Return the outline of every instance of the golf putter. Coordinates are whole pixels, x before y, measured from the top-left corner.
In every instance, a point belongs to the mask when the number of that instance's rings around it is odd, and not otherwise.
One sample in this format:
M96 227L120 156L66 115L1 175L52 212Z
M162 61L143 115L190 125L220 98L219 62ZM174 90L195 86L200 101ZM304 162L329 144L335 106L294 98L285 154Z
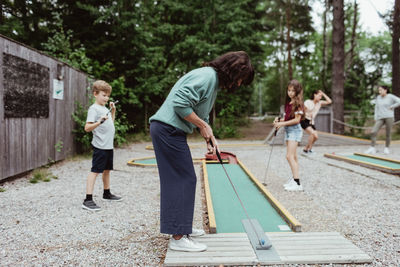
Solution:
M110 108L106 114L105 116L108 116L112 109L111 106ZM116 100L114 103L114 105L118 103L120 101ZM106 120L104 119L102 119L101 122L102 123Z
M265 186L267 185L266 183L267 175L268 177L268 172L269 168L270 160L272 153L274 145L275 138L277 134L278 130L278 128L275 128L274 135L272 141L270 152L268 159L268 161L265 175L264 176L264 180L262 184ZM280 117L278 117L278 122L280 121Z

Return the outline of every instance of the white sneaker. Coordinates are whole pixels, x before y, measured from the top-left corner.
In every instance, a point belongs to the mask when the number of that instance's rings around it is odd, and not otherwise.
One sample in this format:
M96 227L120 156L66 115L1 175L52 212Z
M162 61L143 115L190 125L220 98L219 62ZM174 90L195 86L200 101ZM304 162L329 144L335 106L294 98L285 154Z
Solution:
M287 183L283 185L284 187L285 188L290 186L294 183L295 184L297 184L294 180L293 178L290 178Z
M383 153L386 154L390 154L390 151L388 147L385 147Z
M178 240L175 240L172 236L169 243L169 248L172 250L180 251L195 252L199 252L204 251L207 249L207 245L195 241L190 237L186 236L182 236L182 238Z
M192 237L196 237L201 236L205 234L205 231L202 229L198 229L192 228L192 233L188 235L190 235Z
M364 152L364 153L369 154L375 154L376 152L376 151L375 147L372 147L371 145L371 147Z
M303 188L301 184L299 186L294 180L294 183L291 183L289 186L285 187L285 190L290 191L303 191Z

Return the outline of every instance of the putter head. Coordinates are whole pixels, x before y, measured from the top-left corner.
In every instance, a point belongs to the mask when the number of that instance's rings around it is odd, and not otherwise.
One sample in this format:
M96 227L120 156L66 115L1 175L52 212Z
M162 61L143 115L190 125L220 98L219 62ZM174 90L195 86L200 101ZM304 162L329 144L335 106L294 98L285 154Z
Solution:
M267 250L271 248L272 246L272 244L265 242L265 240L263 239L258 240L260 241L258 245L256 245L256 249L259 250Z

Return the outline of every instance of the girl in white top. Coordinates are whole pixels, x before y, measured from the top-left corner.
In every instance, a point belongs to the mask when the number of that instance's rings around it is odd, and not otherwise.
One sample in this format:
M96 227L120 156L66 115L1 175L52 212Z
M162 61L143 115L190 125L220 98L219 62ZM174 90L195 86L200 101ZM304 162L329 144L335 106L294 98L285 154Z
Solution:
M375 105L375 112L374 116L375 120L375 124L373 127L371 134L371 147L364 153L371 154L377 153L375 147L376 141L376 136L381 127L385 124L386 126L386 141L384 151L385 155L390 153L389 149L391 138L391 130L393 125L394 119L394 109L400 106L400 98L394 95L389 93L389 88L386 86L380 86L378 90L379 94L371 103Z
M312 98L314 99L309 99L304 102L305 114L305 119L301 121L301 125L304 130L309 134L308 142L306 146L305 146L303 150L303 154L307 155L312 154L312 145L316 142L318 138L318 134L315 127L315 118L320 110L321 106L325 106L331 104L332 100L323 92L320 90L316 90L312 92ZM321 100L323 96L324 100Z

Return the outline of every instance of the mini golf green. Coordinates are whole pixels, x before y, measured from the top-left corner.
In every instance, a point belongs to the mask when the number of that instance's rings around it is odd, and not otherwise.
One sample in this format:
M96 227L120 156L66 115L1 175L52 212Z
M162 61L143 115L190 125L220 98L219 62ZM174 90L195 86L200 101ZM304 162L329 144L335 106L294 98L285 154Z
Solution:
M337 155L333 153L331 154L326 154L323 156L347 162L366 167L385 172L393 174L400 174L400 161L388 158L385 158L373 155L359 153L355 153L352 155Z
M139 159L134 161L135 163L145 165L156 165L157 163L155 158L150 158L146 159Z
M217 233L226 233L245 232L241 220L247 218L233 189L221 165L219 164L206 164L209 185L215 217ZM248 176L246 172L237 164L224 164L225 167L251 219L257 219L265 232L290 232L291 230L287 223L283 219L275 209L269 202L265 196Z
M348 158L356 160L374 164L393 169L400 169L400 164L382 159L374 158L368 156L358 155L360 154L356 154L348 156Z

